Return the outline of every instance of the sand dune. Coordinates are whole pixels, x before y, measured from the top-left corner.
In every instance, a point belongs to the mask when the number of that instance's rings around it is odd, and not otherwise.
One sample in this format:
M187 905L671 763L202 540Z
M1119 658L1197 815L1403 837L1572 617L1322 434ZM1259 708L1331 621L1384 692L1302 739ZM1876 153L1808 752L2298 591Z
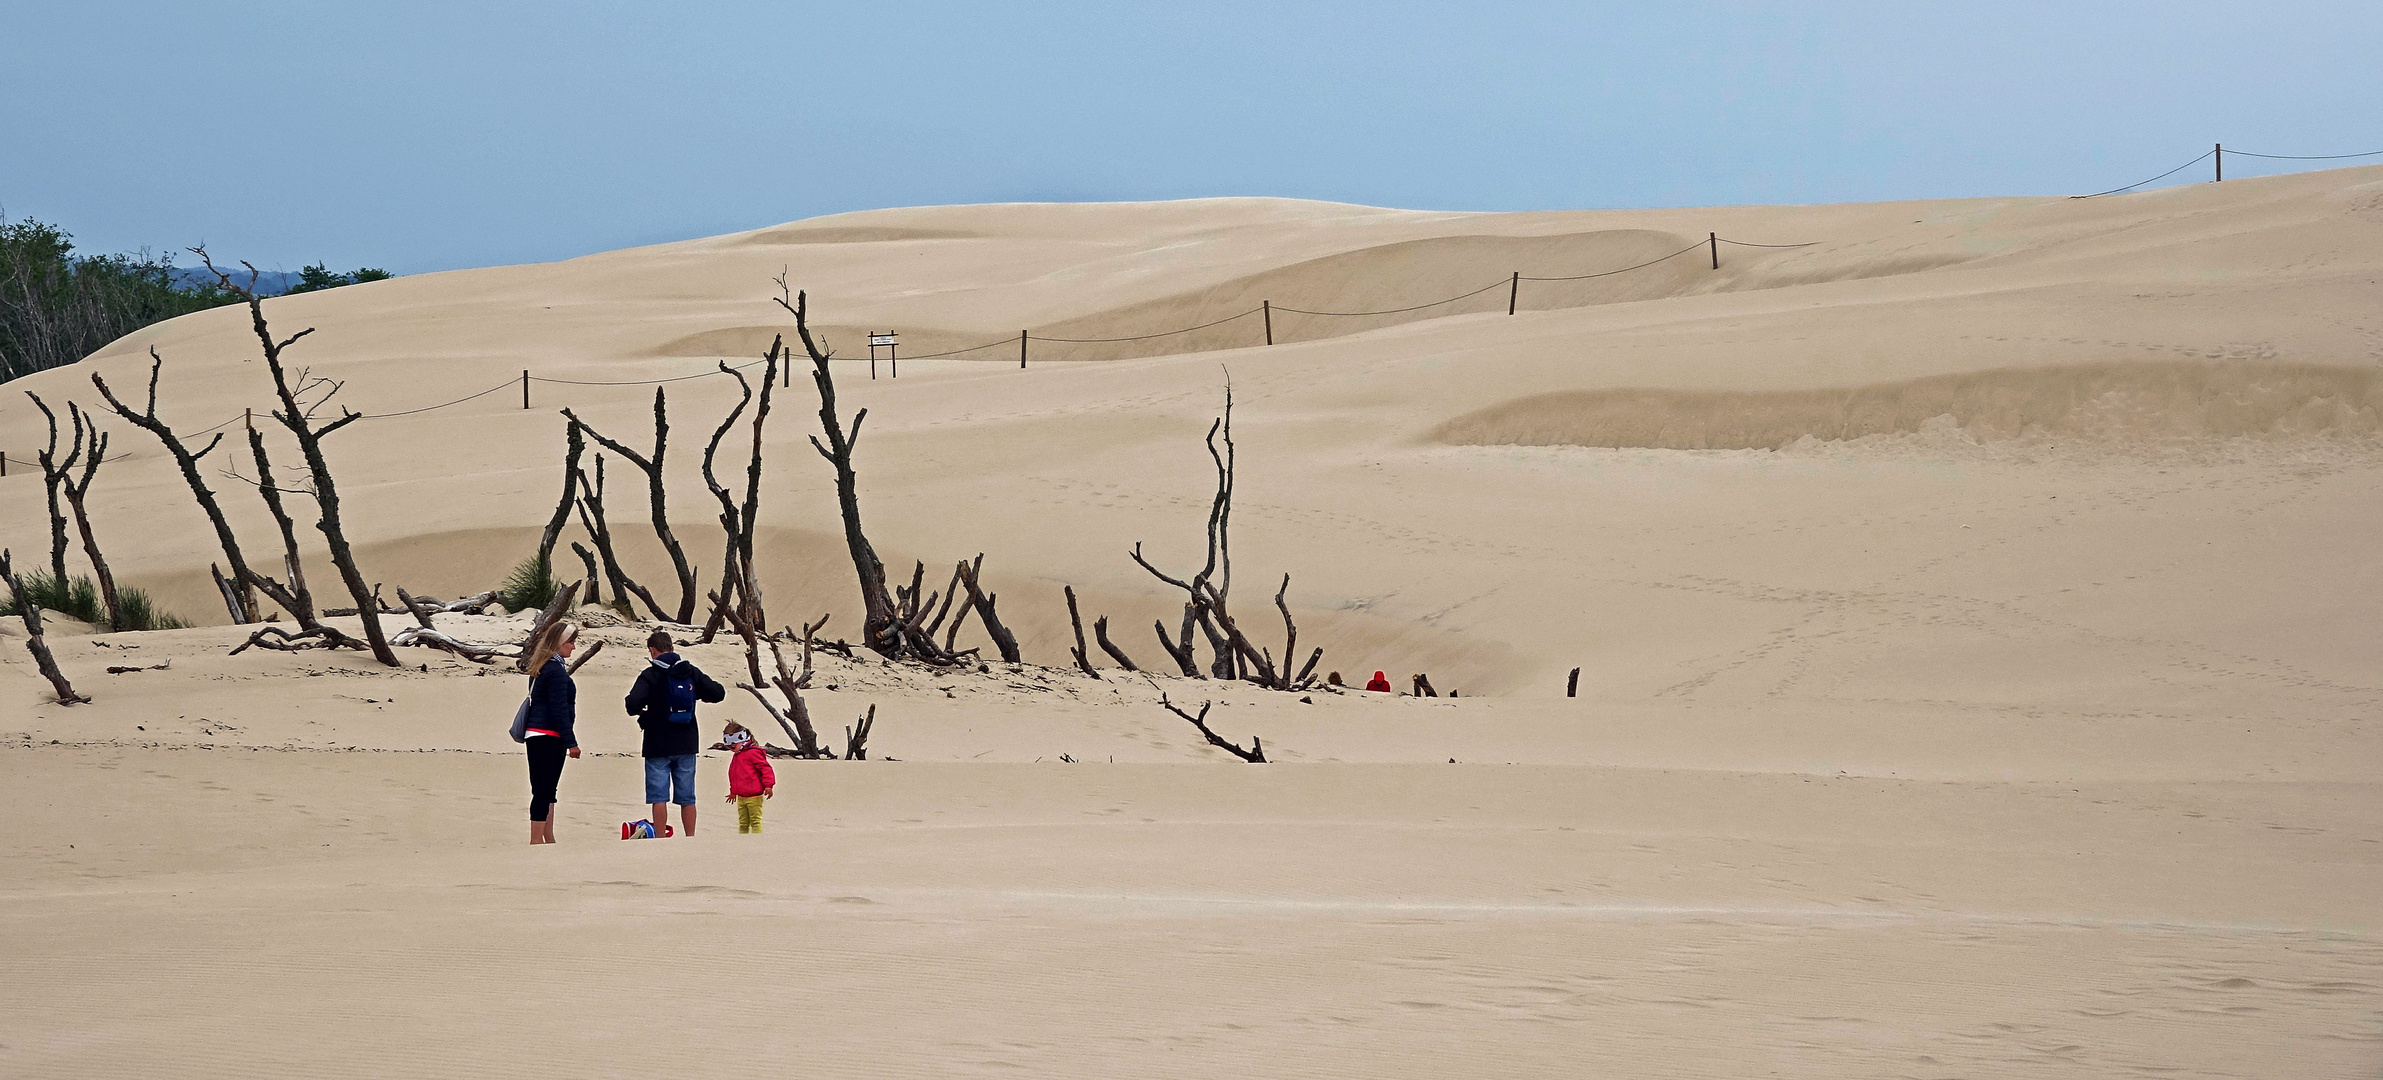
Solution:
M708 584L722 543L696 458L735 387L710 371L787 331L773 277L809 291L848 410L866 407L862 508L888 566L931 580L979 551L1030 663L965 677L831 659L813 704L830 733L876 705L875 761L786 764L767 833L631 845L606 838L639 815L635 733L612 706L643 660L628 626L581 676L587 757L566 771L558 846L522 847L523 766L502 733L520 684L425 650L394 671L354 656L227 654L233 628L61 638L61 662L95 705L48 704L23 650L0 640L0 776L26 797L6 844L0 1070L11 1075L645 1075L846 1075L1667 1076L2370 1075L2383 1063L2378 616L2377 274L2383 265L2383 167L2093 198L1467 215L1266 199L878 210L548 264L424 275L269 301L266 312L353 407L371 414L330 443L367 579L446 596L481 590L528 552L560 486L561 407L642 445L661 378L675 435L668 514ZM1284 644L1266 604L1284 573L1302 641L1347 675L1424 673L1459 699L1303 694L1066 668L1065 583L1147 669L1178 600L1125 557L1136 542L1165 566L1196 558L1212 479L1202 442L1229 370L1237 401L1236 595L1268 648ZM806 378L793 379L771 420L760 554L773 621L860 622ZM220 620L204 575L217 553L172 464L140 431L120 430L91 507L118 574L199 621ZM266 402L244 316L217 310L142 330L81 364L8 386L92 405L91 374L136 390L162 354L161 413L188 432ZM0 478L0 541L29 563L47 556L40 478ZM615 468L609 498L632 571L665 582L634 471ZM1263 736L1274 765L1239 765L1155 703L1203 700L1228 737ZM1270 348L1257 316L1150 342L1013 344L1016 334L1131 338L1235 314L1266 300L1280 307ZM870 377L860 332L897 329L909 354L1000 344ZM208 475L252 545L271 525L222 457ZM0 451L30 458L39 415L17 394L0 401ZM1604 279L1502 282L1596 272L1681 250L1711 233L1740 242ZM1490 285L1462 303L1360 319L1295 314L1415 306ZM514 623L442 615L451 632L501 641ZM715 672L743 666L719 644L694 651ZM706 718L761 719L733 699Z

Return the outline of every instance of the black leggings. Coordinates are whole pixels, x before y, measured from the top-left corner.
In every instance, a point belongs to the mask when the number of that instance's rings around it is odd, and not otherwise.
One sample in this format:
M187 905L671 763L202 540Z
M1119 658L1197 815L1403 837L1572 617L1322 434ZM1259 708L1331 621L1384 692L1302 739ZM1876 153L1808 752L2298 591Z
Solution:
M527 740L527 755L532 795L529 807L529 821L540 822L548 821L566 758L567 748L563 739L555 736L536 735Z

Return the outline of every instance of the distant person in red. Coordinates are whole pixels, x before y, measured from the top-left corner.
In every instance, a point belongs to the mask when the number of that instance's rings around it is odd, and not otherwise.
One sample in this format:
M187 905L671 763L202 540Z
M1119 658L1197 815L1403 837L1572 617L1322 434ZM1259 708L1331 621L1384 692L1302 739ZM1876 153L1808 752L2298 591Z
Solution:
M1378 670L1366 687L1367 691L1380 692L1392 692L1392 686L1386 677L1386 673Z

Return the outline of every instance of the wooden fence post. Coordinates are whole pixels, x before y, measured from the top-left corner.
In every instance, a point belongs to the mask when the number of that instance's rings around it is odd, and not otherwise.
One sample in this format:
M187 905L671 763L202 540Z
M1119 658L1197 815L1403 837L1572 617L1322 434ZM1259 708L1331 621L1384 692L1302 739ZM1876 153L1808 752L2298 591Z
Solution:
M1510 281L1509 317L1515 314L1519 288L1519 271L1515 271Z
M1019 351L1020 367L1023 371L1027 365L1028 333L1022 329L1019 340Z
M1717 233L1708 233L1708 241L1711 251L1711 267L1714 271L1719 269L1717 242Z
M1270 346L1274 343L1271 326L1271 311L1270 300L1262 300L1262 308L1265 331L1265 343Z
M1566 698L1573 698L1577 696L1577 687L1581 668L1576 667L1571 670L1567 683Z
M528 369L523 369L522 374L522 392L523 408L526 412L531 408L529 374Z
M2223 177L2222 166L2222 143L2213 144L2213 153L2215 160L2214 182L2222 182Z

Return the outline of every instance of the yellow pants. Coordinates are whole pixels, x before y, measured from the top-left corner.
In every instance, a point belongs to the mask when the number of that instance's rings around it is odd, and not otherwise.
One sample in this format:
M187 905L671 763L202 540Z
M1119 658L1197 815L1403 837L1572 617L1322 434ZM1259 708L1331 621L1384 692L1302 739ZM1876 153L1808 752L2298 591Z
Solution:
M762 822L764 798L760 796L736 798L739 833L762 833Z

